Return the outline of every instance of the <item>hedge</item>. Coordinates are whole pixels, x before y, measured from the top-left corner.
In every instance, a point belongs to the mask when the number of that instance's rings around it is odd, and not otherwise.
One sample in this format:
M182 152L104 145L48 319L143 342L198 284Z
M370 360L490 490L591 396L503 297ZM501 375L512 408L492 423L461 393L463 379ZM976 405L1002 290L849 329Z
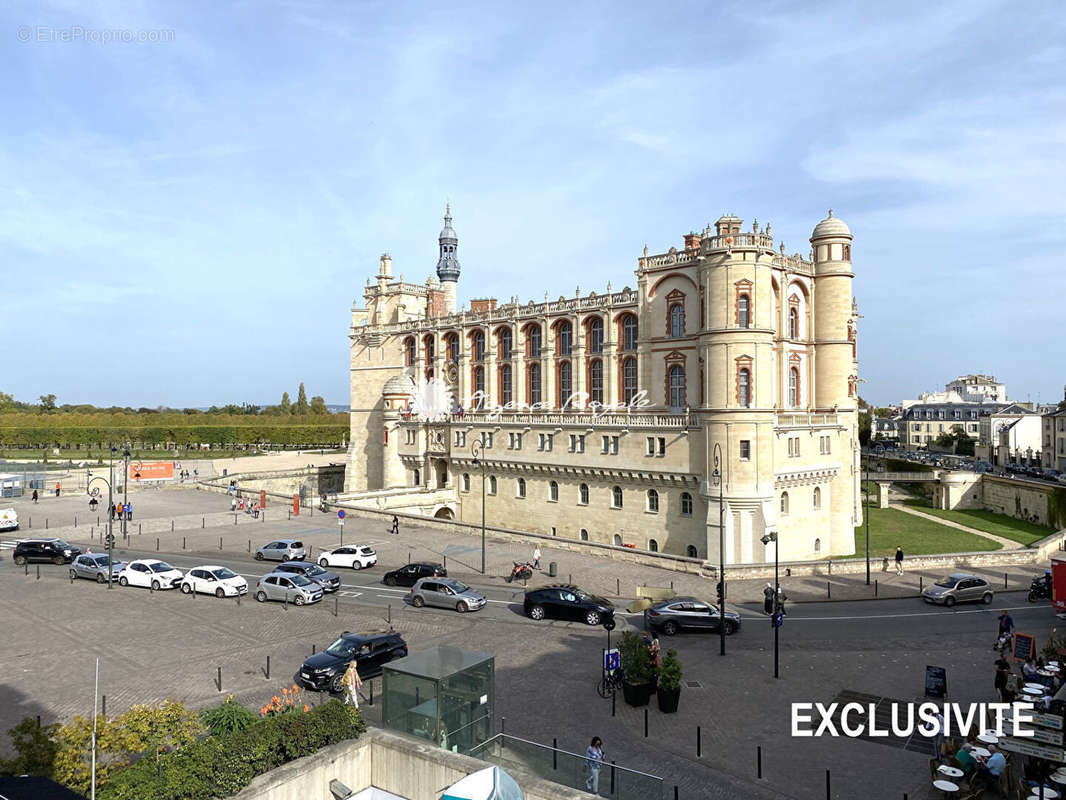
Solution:
M303 713L298 711L262 719L243 730L221 736L209 736L171 753L166 753L155 759L148 755L97 789L100 800L207 800L234 795L245 787L257 776L288 762L314 753L323 747L360 736L367 728L357 710L334 699Z

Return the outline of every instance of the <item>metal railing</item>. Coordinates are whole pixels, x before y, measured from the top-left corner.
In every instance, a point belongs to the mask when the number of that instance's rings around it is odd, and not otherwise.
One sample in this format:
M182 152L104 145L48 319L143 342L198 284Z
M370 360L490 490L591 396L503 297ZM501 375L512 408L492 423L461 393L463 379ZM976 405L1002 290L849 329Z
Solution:
M616 800L664 800L663 778L604 761L598 769L590 769L585 755L501 733L472 749L470 755L500 766L517 768L550 781Z

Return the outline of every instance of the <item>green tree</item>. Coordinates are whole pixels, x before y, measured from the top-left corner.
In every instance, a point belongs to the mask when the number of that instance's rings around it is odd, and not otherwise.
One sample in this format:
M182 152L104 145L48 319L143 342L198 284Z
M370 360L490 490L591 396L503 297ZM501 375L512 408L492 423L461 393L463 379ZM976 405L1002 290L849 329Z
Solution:
M286 414L292 414L292 403L288 392L283 392L280 407L281 413Z
M871 438L872 418L871 414L868 410L864 410L859 413L858 427L859 425L859 437L861 446L866 447L869 443Z
M56 394L47 394L39 397L39 405L42 411L54 411L56 408Z
M57 746L54 737L60 725L56 724L40 726L35 718L27 717L8 731L16 756L11 759L0 759L0 774L41 776L51 778L54 773L54 766L57 750Z
M0 392L0 410L7 410L15 407L15 400L13 396L4 392Z
M302 381L299 386L297 400L295 406L294 413L298 415L307 415L309 408L306 392Z
M310 411L311 415L325 415L329 413L323 397L319 396L314 396L311 398Z

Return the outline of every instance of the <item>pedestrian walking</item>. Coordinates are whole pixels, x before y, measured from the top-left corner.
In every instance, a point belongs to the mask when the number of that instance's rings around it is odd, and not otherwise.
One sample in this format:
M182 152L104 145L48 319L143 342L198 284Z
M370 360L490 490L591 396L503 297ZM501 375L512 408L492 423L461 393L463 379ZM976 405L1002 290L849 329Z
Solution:
M38 502L39 497L37 489L34 489L32 495L32 500L34 504L37 504Z
M923 735L933 739L934 753L934 758L941 759L941 750L944 737L944 719L942 715L939 711L934 711L933 715L934 719L928 721L923 730Z
M55 496L58 497L60 496L60 490L61 486L58 482L55 487Z
M395 514L392 519L392 523L390 532L393 534L398 535L399 531L399 525L398 518Z
M1011 664L1001 655L994 663L995 676L994 683L998 698L1002 702L1010 702L1007 698L1007 693L1008 679L1011 673Z
M124 507L122 503L117 503L115 507L116 514L116 518L120 521L123 517L124 511Z
M132 503L126 502L124 505L124 509L127 521L132 521L133 517L133 508Z
M897 576L903 576L903 567L904 553L901 547L897 547L895 555L896 572Z
M260 508L259 503L255 503L253 507L253 518L258 519L260 512Z
M116 513L116 505L112 502L109 506L109 511L110 521L114 521Z
M534 569L540 569L540 564L542 553L539 544L535 546L533 553L533 565Z
M604 757L601 738L597 736L592 738L591 742L586 752L586 759L584 763L584 770L586 774L585 784L588 791L594 794L599 794L598 784L600 771L603 765Z
M231 511L236 511L237 509L237 500L235 497L231 498Z
M362 682L357 670L356 660L352 660L349 664L342 681L347 693L346 699L358 710L359 705L358 689L362 686Z

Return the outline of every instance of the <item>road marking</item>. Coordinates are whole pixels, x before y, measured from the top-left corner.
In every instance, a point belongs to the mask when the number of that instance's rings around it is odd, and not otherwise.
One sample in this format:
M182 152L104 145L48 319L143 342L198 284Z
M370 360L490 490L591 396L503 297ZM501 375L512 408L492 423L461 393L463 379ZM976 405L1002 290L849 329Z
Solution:
M793 621L839 621L862 620L930 616L945 616L947 612L953 615L968 614L989 614L1000 611L1017 611L1029 608L1036 609L1040 606L1019 606L994 609L980 609L957 611L946 611L913 612L889 614L879 614L860 616L795 617L786 614L786 620ZM769 619L768 615L742 615L742 619Z

